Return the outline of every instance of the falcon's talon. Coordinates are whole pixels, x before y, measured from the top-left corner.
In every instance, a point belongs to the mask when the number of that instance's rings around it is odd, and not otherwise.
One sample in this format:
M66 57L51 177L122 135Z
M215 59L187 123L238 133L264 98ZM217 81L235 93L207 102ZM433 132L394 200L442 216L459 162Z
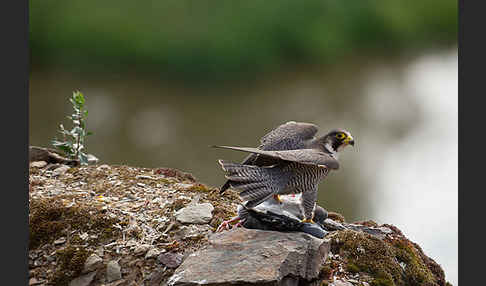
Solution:
M216 232L221 232L223 229L230 230L231 224L233 222L238 222L237 225L240 221L240 218L238 217L236 217L229 220L225 221L224 221L220 224L216 230Z
M314 224L316 223L312 220L314 219L303 219L302 222L305 223L310 223Z
M234 227L235 229L239 227L242 227L244 222L245 222L245 220L241 220L235 224Z

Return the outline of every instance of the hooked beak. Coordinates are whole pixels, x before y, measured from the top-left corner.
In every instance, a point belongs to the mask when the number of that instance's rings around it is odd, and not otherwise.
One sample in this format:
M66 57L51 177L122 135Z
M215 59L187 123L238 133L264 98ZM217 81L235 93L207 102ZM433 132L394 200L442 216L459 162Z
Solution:
M355 142L353 137L352 136L348 136L345 140L344 143L348 145L354 146Z

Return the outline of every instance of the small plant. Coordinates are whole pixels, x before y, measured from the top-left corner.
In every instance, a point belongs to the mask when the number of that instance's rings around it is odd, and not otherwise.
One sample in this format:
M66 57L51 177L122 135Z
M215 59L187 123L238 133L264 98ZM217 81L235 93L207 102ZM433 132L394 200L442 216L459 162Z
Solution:
M82 93L78 91L74 91L70 101L75 112L70 116L66 117L72 121L73 128L69 131L64 128L63 124L60 124L60 129L58 130L63 136L63 140L59 141L56 137L52 142L53 146L64 153L67 158L74 159L78 159L81 165L88 165L88 159L85 144L87 136L92 135L92 132L86 132L86 123L85 123L88 113L87 109L85 107L85 99Z

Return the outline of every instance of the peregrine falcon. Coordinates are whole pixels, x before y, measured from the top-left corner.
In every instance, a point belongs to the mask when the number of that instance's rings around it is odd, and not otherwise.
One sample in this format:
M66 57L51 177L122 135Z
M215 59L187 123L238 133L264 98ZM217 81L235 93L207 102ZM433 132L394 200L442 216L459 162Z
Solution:
M330 170L339 169L338 152L348 145L354 146L354 140L350 133L343 129L335 129L321 137L314 137L319 129L315 124L291 121L279 126L261 138L261 144L256 148L247 147L217 146L212 147L229 149L251 153L240 164L228 162L222 160L218 161L226 174L227 181L220 189L221 194L230 187L239 191L240 197L246 201L245 207L252 208L273 196L278 200L278 195L302 193L302 204L304 215L303 222L313 222L314 211L317 198L317 191L318 183L326 177Z

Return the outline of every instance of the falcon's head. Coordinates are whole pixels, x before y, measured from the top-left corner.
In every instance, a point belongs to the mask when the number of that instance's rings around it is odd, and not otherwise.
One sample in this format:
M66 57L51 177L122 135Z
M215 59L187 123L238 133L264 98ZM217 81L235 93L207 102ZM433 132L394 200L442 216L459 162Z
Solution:
M326 149L332 153L335 153L345 149L343 148L349 145L354 146L355 142L354 139L349 132L343 129L335 129L326 134L322 139L322 140Z

